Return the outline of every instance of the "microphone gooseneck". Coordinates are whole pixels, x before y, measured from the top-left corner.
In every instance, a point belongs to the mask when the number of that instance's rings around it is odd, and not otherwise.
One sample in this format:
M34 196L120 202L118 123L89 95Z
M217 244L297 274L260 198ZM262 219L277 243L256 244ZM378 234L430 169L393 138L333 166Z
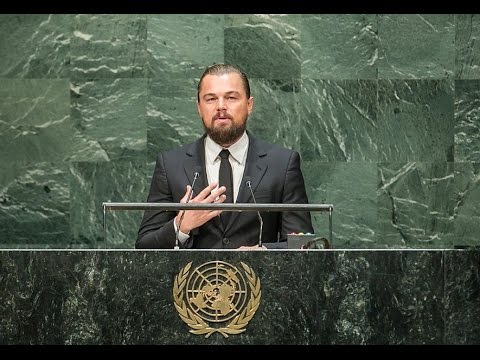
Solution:
M258 246L261 247L262 247L262 238L263 224L263 220L261 216L259 211L257 211L257 215L260 223L259 240ZM252 188L251 184L251 180L249 176L246 176L245 179L246 180L245 183L246 185L250 190L254 203L257 204Z
M187 198L186 203L189 203L192 197L195 183L200 173L201 169L198 165L195 169L194 175L190 191ZM183 210L183 211L180 217L179 222L176 233L175 244L174 250L175 249L179 249L179 235L180 229L184 216L186 210Z

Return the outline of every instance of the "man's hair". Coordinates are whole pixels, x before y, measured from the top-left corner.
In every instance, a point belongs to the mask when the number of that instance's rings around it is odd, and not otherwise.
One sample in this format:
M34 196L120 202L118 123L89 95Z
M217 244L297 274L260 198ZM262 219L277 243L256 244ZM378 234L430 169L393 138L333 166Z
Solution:
M204 77L208 75L222 75L226 74L235 73L239 74L242 80L244 87L246 93L247 99L250 98L250 88L249 81L245 73L243 73L240 69L233 65L227 64L215 64L206 68L206 69L200 78L199 82L197 86L197 100L199 103L200 97L199 99L200 88Z

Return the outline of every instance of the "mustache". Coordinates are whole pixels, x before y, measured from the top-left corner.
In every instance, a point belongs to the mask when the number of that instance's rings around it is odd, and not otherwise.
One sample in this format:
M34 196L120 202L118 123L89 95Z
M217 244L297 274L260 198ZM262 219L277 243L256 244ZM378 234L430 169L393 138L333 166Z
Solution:
M227 118L231 120L233 120L233 118L230 114L226 113L218 113L216 114L212 117L212 119L213 121L218 119L222 117L223 118Z

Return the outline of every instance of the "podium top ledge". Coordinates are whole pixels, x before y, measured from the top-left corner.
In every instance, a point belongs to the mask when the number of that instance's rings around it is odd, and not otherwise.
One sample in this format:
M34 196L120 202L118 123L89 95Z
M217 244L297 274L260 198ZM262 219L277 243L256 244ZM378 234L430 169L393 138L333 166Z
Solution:
M190 210L211 210L234 211L310 211L333 212L333 204L295 204L249 203L224 203L220 204L178 203L150 203L116 202L103 202L103 210L160 210L167 211Z

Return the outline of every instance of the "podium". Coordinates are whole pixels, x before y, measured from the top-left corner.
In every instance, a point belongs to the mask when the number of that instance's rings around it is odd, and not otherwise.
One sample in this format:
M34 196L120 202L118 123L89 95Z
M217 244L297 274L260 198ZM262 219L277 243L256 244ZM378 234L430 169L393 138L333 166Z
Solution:
M0 344L175 344L221 345L374 344L480 344L480 310L478 292L480 288L480 249L455 249L418 250L406 249L276 249L244 251L234 250L180 249L156 250L120 249L92 249L88 250L55 249L51 250L0 250ZM212 207L230 211L322 211L329 214L329 232L332 239L332 205L266 204L216 204ZM213 204L182 204L104 203L104 216L108 209L137 210L147 207L164 210L210 209Z
M475 250L281 250L247 251L225 250L0 250L0 344L270 344L478 344L480 340L479 274L480 252ZM228 264L244 272L243 262L251 271L250 278L244 276L249 287L254 273L254 286L260 285L260 291L254 297L258 304L254 315L248 320L245 316L237 324L242 332L226 336L219 332L195 334L179 313L174 299L180 292L187 293L186 286L180 289L179 284L187 266L191 262L188 276L203 265L221 263L228 270ZM212 326L227 328L232 318L221 324L206 322ZM187 311L187 319L199 322ZM186 297L195 298L198 293L190 292Z

